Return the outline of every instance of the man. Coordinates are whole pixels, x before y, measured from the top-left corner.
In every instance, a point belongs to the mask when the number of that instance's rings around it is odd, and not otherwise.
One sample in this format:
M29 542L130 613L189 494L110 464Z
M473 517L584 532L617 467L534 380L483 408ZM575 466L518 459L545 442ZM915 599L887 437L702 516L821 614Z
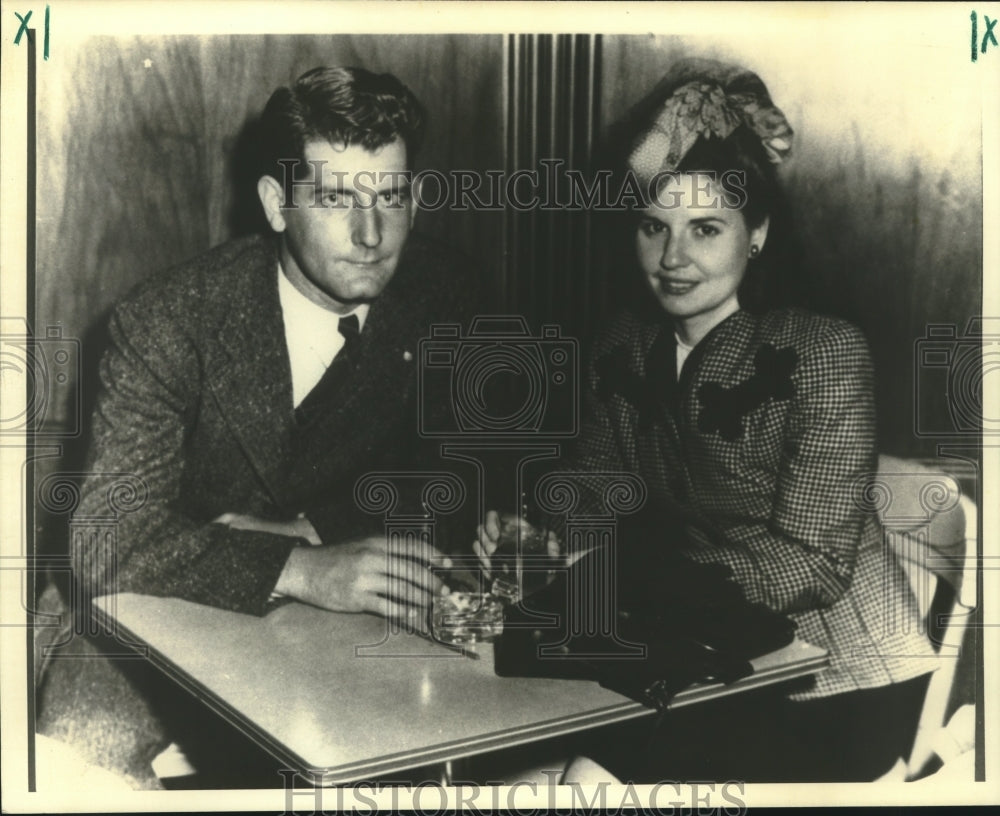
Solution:
M106 517L124 473L138 487L134 505L119 512L113 549L99 534L79 536L71 551L83 598L112 591L165 595L260 616L281 596L340 611L381 613L419 625L430 598L444 587L429 567L448 561L432 547L388 551L381 519L358 510L353 495L357 478L368 471L407 468L417 451L417 344L435 322L466 322L472 314L469 282L452 259L410 233L416 209L406 178L423 129L421 105L395 77L349 68L317 68L273 94L260 121L267 164L256 188L273 236L255 236L226 244L141 287L114 310L110 325L111 346L103 361L87 479L74 519ZM149 670L124 661L54 661L42 689L39 730L76 743L90 759L149 785L148 760L170 740L159 726L164 714L149 698ZM127 695L134 687L147 694L136 702ZM80 689L100 689L103 703Z

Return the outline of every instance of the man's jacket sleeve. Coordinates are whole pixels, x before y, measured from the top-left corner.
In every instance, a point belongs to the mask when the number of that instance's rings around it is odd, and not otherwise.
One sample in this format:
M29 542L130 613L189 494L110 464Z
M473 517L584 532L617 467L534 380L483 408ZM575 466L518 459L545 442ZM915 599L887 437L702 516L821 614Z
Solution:
M101 389L93 419L90 455L70 548L76 576L86 598L123 592L170 596L250 614L262 614L291 549L299 542L286 536L237 530L187 515L180 500L186 437L198 409L201 380L197 348L179 321L158 321L154 332L134 303L119 307L110 320L110 345L100 367Z

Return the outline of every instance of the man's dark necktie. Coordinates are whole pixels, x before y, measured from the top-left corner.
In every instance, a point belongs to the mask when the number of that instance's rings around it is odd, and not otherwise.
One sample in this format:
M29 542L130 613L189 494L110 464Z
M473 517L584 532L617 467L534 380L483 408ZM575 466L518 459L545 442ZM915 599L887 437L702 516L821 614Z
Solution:
M359 319L355 313L351 313L340 318L338 324L338 330L345 339L345 345L338 356L345 354L352 354L359 340L360 330Z
M344 383L344 378L353 364L360 338L360 325L357 315L353 313L339 318L338 329L345 340L345 344L327 369L323 376L296 409L296 419L301 423L306 423L322 412L322 408L332 400Z

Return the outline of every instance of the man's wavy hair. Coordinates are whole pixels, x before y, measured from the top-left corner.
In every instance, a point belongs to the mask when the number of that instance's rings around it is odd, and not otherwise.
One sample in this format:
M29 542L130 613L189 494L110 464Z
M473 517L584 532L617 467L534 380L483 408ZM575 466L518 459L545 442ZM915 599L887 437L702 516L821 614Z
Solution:
M423 134L425 111L411 91L391 73L377 74L355 67L317 67L301 75L292 87L280 87L271 96L259 121L261 172L282 180L281 160L296 159L303 162L305 145L314 139L347 146L359 145L371 152L399 138L405 143L409 164L419 149Z

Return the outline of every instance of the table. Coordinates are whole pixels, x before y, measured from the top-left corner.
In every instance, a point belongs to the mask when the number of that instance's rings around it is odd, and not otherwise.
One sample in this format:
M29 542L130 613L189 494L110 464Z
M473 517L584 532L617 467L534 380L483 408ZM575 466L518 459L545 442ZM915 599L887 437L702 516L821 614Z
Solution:
M531 678L501 678L494 675L492 645L480 646L477 660L435 643L392 629L386 620L372 615L334 613L293 602L259 618L173 599L123 593L94 600L99 618L121 638L141 644L158 667L285 764L318 785L342 784L527 743L652 714L652 710L592 682ZM799 641L753 661L756 673L731 685L705 684L680 692L671 705L683 706L813 673L828 664L826 651Z

